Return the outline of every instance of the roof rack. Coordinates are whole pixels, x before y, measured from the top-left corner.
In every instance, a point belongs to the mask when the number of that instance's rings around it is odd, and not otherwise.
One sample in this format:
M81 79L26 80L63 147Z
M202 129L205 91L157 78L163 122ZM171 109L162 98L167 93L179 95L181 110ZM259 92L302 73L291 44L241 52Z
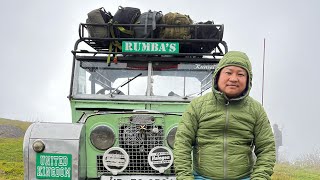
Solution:
M133 36L122 37L118 35L114 35L109 37L100 38L96 37L91 37L88 32L88 28L99 28L103 27L108 31L113 31L121 27L132 30L136 27L152 28L150 24L146 25L136 24L113 24L109 23L105 24L97 24L81 23L79 26L79 37L72 52L76 59L84 59L93 60L106 59L102 56L108 56L112 60L116 57L120 60L128 60L137 56L141 59L147 59L152 61L152 59L163 60L168 57L177 61L193 61L192 58L198 62L201 58L203 61L215 59L220 59L228 50L227 43L221 39L223 39L224 25L219 24L203 24L181 25L177 25L157 24L157 29L170 28L180 28L185 27L190 28L191 37L187 39L166 39L157 37L158 34L153 31L151 33L148 37L142 38L136 38ZM119 42L121 46L123 42L129 42L170 43L179 43L179 52L175 54L163 52L160 53L156 52L150 52L146 53L140 52L126 52L114 46L109 46L115 42ZM204 26L215 26L218 30L218 36L215 38L199 39L197 30ZM93 50L79 50L78 44L83 42L90 46ZM203 51L202 47L206 47L207 49Z

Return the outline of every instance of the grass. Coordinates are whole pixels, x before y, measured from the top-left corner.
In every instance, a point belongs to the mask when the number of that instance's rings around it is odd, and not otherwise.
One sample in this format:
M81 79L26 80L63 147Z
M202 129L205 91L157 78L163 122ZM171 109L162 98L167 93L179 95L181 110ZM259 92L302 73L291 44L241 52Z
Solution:
M0 180L19 180L23 179L23 148L23 138L0 138ZM302 157L296 164L282 163L276 164L272 178L272 180L320 180L320 152L316 152L316 153ZM13 125L18 127L25 131L31 123L27 122L11 120L3 119L0 118L0 125L2 124Z
M274 173L272 177L272 180L319 180L320 178L320 165L317 166L319 167L313 167L294 165L286 163L282 163L280 164L276 164L276 165L274 169Z
M19 180L23 179L23 157L22 150L23 142L23 138L0 138L0 180Z

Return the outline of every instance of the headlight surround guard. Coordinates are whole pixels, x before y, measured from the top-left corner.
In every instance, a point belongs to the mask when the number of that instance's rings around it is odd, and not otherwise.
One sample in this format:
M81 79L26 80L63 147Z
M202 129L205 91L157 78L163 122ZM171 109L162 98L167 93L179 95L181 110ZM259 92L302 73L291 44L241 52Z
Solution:
M167 136L167 144L171 147L169 148L174 149L175 136L177 131L177 126L174 127L169 130L169 132Z

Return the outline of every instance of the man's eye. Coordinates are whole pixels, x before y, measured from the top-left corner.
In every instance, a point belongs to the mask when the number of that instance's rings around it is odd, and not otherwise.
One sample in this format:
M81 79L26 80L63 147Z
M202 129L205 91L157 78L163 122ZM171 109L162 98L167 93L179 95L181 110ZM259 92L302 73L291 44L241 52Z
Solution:
M228 75L231 75L231 72L224 72Z
M243 77L247 75L246 73L242 72L241 72L237 74L239 75L237 76Z

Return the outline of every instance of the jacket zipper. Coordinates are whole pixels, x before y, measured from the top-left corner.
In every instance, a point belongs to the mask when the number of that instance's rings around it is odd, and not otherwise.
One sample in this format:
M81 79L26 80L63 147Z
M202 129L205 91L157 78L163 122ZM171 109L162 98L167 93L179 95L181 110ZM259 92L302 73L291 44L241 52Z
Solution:
M223 155L224 161L224 179L227 179L227 135L229 134L227 134L229 119L229 111L228 109L229 101L227 101L226 106L226 121L224 135L224 157Z
M197 148L199 148L198 151L198 167L200 164L200 150L201 152L200 147Z

